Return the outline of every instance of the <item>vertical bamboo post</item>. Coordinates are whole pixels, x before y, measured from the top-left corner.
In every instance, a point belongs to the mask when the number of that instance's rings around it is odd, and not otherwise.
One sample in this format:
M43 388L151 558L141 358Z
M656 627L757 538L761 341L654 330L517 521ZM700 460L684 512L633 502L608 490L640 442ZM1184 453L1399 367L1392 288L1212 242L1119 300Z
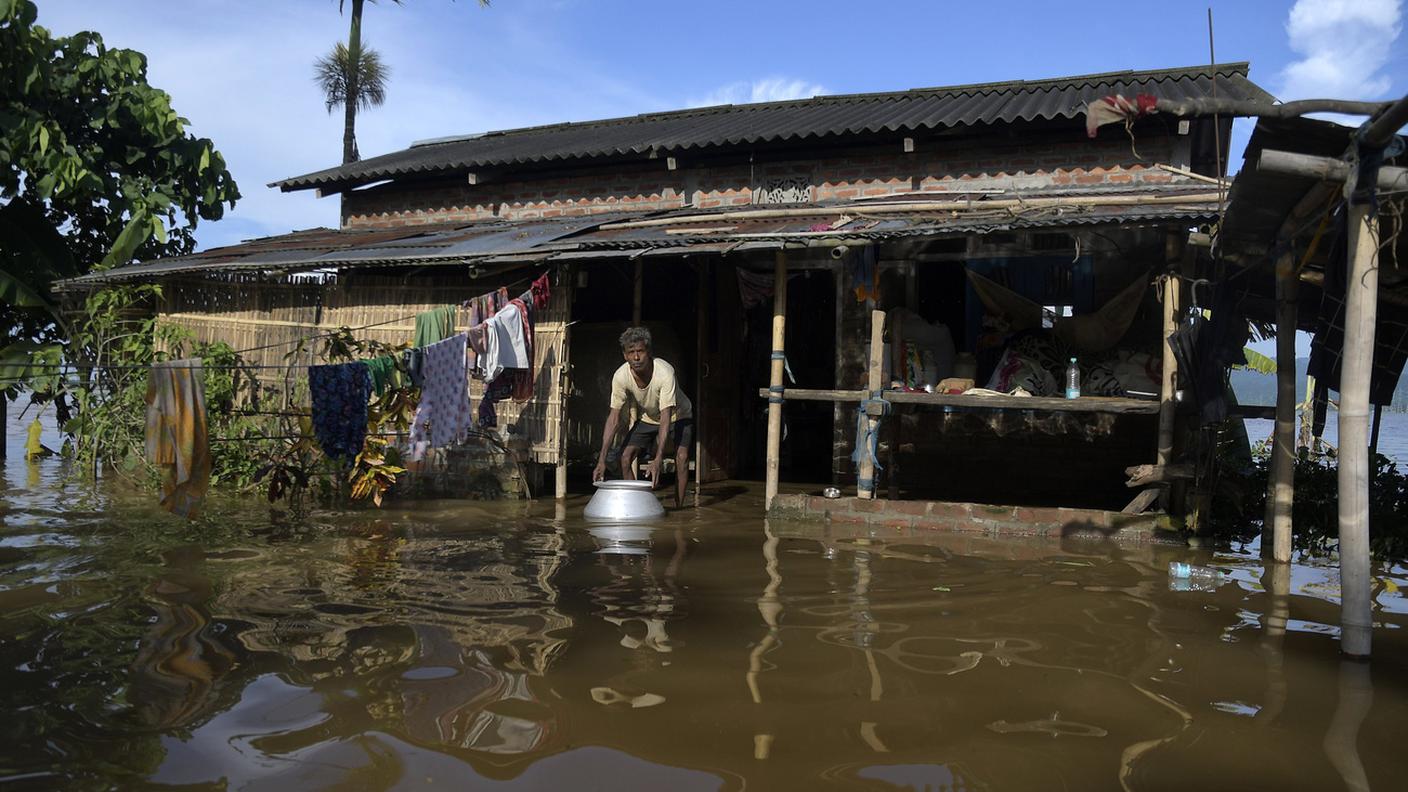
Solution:
M1368 407L1376 324L1378 279L1378 222L1371 205L1358 203L1349 207L1349 268L1346 291L1345 324L1340 382L1338 484L1339 551L1341 574L1341 650L1352 657L1370 656L1372 632L1370 561L1368 534Z
M1165 256L1168 274L1164 281L1162 326L1163 348L1156 463L1162 466L1171 465L1173 458L1176 412L1175 391L1177 371L1177 362L1170 337L1176 328L1180 310L1180 286L1176 268L1182 260L1185 238L1179 230L1169 229L1165 236ZM1163 497L1165 508L1168 498L1166 493Z
M561 366L559 377L559 414L558 437L558 456L555 471L555 498L560 501L567 496L567 464L569 421L569 400L572 389L570 365L571 355L571 309L572 301L569 296L563 318L564 323L562 343ZM563 288L573 289L572 270L566 269L564 278L565 284Z
M871 329L866 399L870 399L882 389L883 358L883 330L886 312L874 309L871 313ZM865 438L857 437L859 472L857 487L857 497L864 499L873 499L875 490L874 472L874 463L867 448L858 446L866 442ZM867 435L873 435L877 430L878 418L870 414L867 409L864 419L867 426Z
M1298 280L1293 252L1287 250L1277 259L1275 271L1277 334L1276 342L1277 392L1271 463L1262 542L1262 555L1278 563L1288 563L1291 557L1292 535L1292 508L1294 496L1296 386L1295 355L1295 335L1297 323Z
M8 421L7 410L7 400L3 393L0 393L0 460L4 460L7 456Z
M706 366L705 357L708 349L707 336L709 325L705 309L708 284L708 260L697 259L697 276L695 306L696 310L696 398L694 404L695 435L692 456L694 461L695 483L693 500L695 509L700 506L703 473L705 468L703 434L705 430L704 411Z
M1179 310L1178 277L1171 274L1164 280L1162 326L1163 350L1158 429L1157 464L1164 466L1172 464L1174 427L1176 407L1175 400L1175 380L1177 373L1177 363L1170 338L1176 327Z
M784 358L787 290L787 255L785 249L779 249L775 255L774 303L770 368L766 460L765 507L770 510L778 491L780 466L780 447L782 432L782 422Z

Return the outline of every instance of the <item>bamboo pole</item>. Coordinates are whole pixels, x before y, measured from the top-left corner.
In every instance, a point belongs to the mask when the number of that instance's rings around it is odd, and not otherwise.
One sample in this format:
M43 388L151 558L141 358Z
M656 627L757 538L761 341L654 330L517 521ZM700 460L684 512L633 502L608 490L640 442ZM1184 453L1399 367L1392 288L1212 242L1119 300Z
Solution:
M1347 283L1338 422L1339 449L1338 466L1338 512L1342 610L1341 617L1341 650L1352 657L1369 657L1372 640L1370 558L1368 536L1368 407L1376 324L1378 280L1378 221L1371 205L1357 204L1350 206L1349 227L1350 262Z
M1295 426L1296 397L1295 336L1297 321L1298 280L1296 276L1294 252L1288 250L1279 257L1276 264L1276 298L1277 336L1276 340L1277 386L1276 412L1266 511L1262 540L1262 555L1278 563L1289 563L1291 555L1292 535L1292 508L1294 496Z
M1148 205L1176 205L1217 203L1219 197L1216 191L1178 195L1135 195L1073 196L1015 199L902 201L864 205L849 204L825 207L761 210L736 210L669 218L660 218L604 224L598 230L613 230L665 226L678 226L696 223L716 223L721 221L845 215L888 214L910 212L953 212L979 210L1019 210L1040 208Z
M866 398L872 398L882 389L883 355L883 330L886 312L874 309L871 313L871 329L869 353L869 365ZM857 497L864 499L873 499L875 491L874 471L874 463L867 448L859 447L867 441L861 437L856 438L859 463L859 472L857 486ZM867 411L865 418L868 436L877 433L878 418Z
M1156 463L1165 466L1172 464L1174 428L1176 408L1175 397L1175 383L1177 372L1177 362L1170 337L1176 328L1180 305L1179 278L1171 273L1164 279L1162 327L1163 349ZM1171 265L1181 258L1181 241L1177 236L1177 232L1170 232L1166 238L1166 256Z
M703 436L705 429L704 413L706 364L705 357L708 347L707 341L708 323L705 310L709 268L706 260L698 259L695 306L696 310L696 399L694 403L694 411L695 433L693 455L695 470L694 507L699 508L702 488L702 478L705 467Z
M778 249L775 257L774 303L770 368L766 461L765 507L770 509L778 491L780 466L780 447L782 431L782 405L787 289L787 257L785 249Z
M1351 171L1351 166L1343 160L1267 149L1262 151L1258 157L1257 170L1272 173L1279 173L1340 183L1345 182ZM1408 189L1408 168L1384 166L1379 169L1377 180L1377 189L1398 191Z
M569 403L572 390L571 377L571 307L573 301L571 297L575 282L571 265L564 265L562 271L562 288L567 290L566 307L563 331L560 375L559 376L559 416L557 452L557 461L555 469L555 499L561 501L567 496L567 467L569 420Z

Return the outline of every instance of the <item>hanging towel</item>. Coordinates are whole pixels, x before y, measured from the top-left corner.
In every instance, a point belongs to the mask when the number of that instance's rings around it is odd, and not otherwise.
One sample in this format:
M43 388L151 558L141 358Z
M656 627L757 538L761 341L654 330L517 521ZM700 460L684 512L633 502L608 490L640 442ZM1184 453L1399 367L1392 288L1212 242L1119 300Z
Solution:
M511 371L513 384L512 395L514 400L521 403L527 401L532 398L534 389L534 338L532 316L532 310L520 299L512 301L520 310L525 352L526 366Z
M362 361L367 367L371 378L372 390L376 396L380 396L389 389L396 389L403 387L402 378L396 366L396 357L391 354Z
M425 347L450 337L454 331L457 307L453 305L449 305L423 312L416 316L413 346L418 348Z
M492 383L505 368L527 368L532 364L528 353L524 334L525 324L521 301L511 301L495 314L485 321L485 352L480 367L485 383Z
M343 364L311 366L308 370L312 420L316 440L325 454L332 459L352 459L362 451L366 433L368 416L367 409L373 384L367 366L363 361Z
M427 448L443 447L460 440L472 425L472 413L469 401L466 364L467 334L460 333L448 339L424 348L422 396L410 432L411 459L419 459Z
M185 518L195 518L209 485L211 462L208 443L202 364L198 358L154 363L149 373L146 397L146 453L149 461L158 467L162 475L160 507Z

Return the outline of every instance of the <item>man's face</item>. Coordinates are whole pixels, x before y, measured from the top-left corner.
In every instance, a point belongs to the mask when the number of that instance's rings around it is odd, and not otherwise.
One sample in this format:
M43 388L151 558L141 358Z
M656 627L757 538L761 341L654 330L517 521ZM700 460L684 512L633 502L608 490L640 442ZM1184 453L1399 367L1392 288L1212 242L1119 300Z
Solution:
M643 375L650 371L652 360L650 350L645 344L637 342L628 345L623 352L624 359L630 366L633 372Z

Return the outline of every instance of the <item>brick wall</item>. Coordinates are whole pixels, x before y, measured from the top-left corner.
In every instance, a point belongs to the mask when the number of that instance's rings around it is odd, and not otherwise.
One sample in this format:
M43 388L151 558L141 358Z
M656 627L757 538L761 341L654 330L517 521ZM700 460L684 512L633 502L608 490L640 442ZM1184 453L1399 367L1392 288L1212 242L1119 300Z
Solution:
M755 189L776 178L798 178L811 186L811 201L838 201L924 190L957 190L1169 183L1183 178L1152 166L1156 162L1179 162L1179 138L1140 139L1138 159L1127 140L1119 138L1089 140L1074 131L1070 135L1024 142L1004 138L993 142L934 143L907 155L895 145L848 149L835 154L760 163L711 164L683 159L678 170L667 170L665 158L606 168L596 167L541 174L483 174L484 183L470 185L464 176L422 182L394 183L347 193L343 221L345 227L386 227L490 219L535 219L623 211L649 211L681 207L720 208L752 204Z
M775 519L819 520L835 523L864 525L875 531L871 536L880 536L890 533L901 535L914 531L932 531L1000 537L1034 537L1106 539L1140 542L1155 540L1182 541L1176 532L1183 526L1176 520L1160 513L1131 514L1091 509L1017 507L955 502L843 498L829 499L817 495L787 494L775 498L768 516Z

